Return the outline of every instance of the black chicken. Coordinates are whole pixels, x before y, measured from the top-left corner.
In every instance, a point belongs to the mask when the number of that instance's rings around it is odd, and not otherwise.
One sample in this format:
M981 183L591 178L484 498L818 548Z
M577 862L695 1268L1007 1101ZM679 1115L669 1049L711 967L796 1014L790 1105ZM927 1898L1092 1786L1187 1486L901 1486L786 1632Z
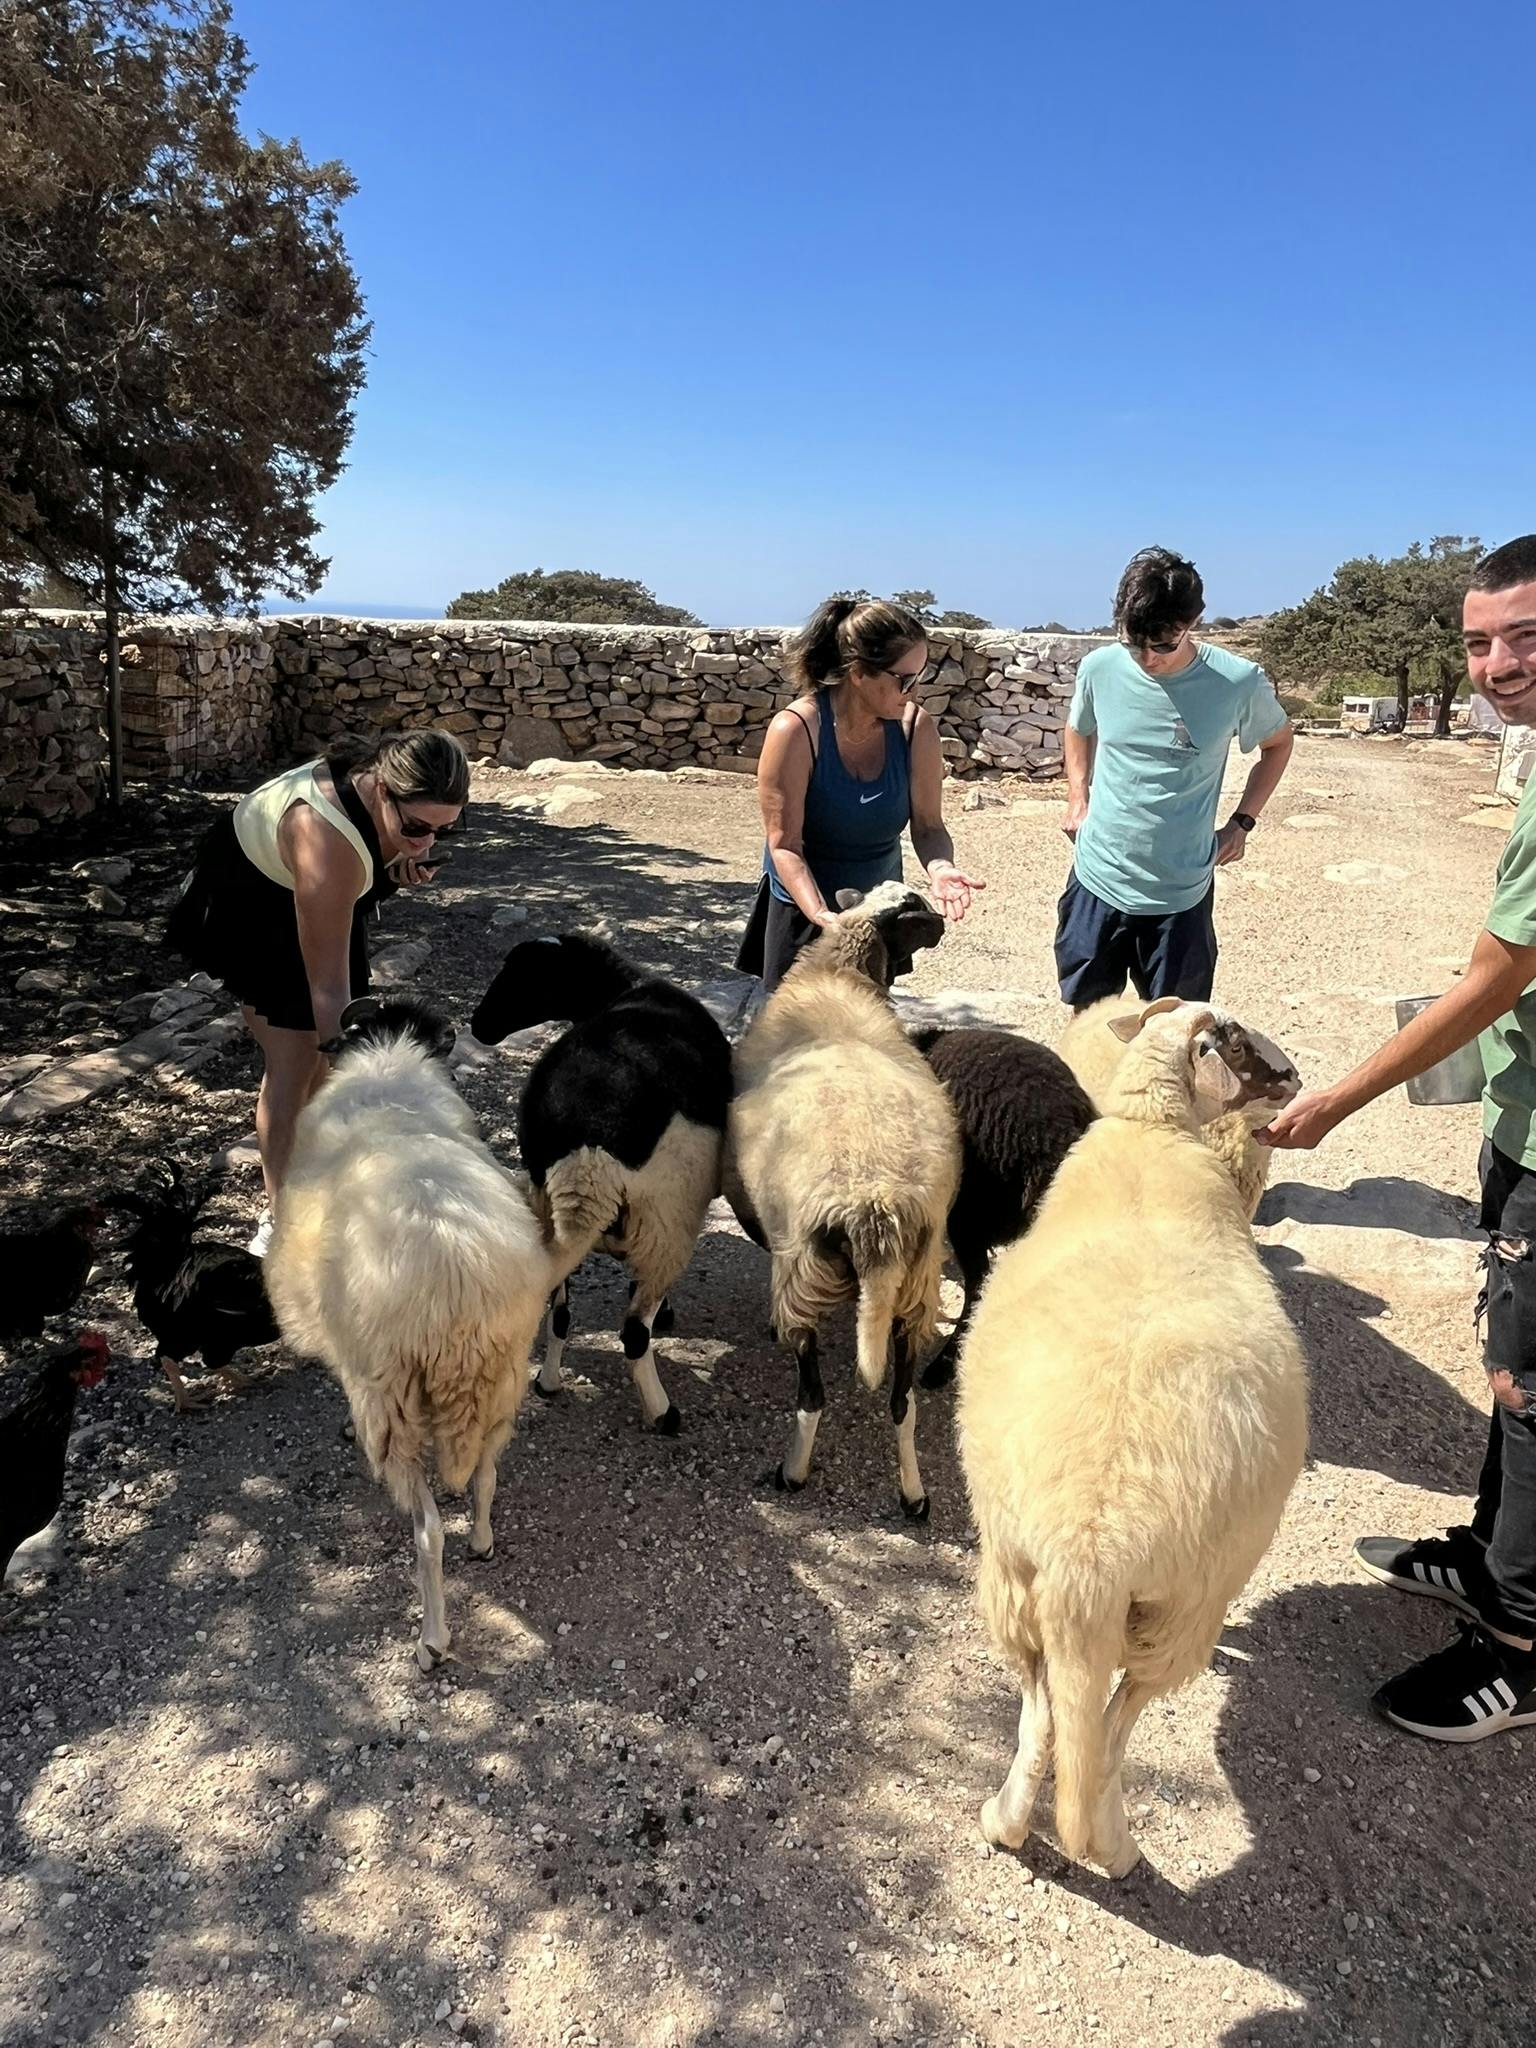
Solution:
M0 1415L0 1580L19 1544L47 1525L58 1509L62 1497L66 1450L78 1387L95 1385L105 1372L109 1356L106 1340L99 1332L87 1331L70 1347L56 1353L31 1375L18 1399Z
M0 1231L0 1338L39 1337L47 1317L67 1312L82 1291L94 1260L94 1237L102 1219L102 1209L93 1205L72 1209L41 1229Z
M137 1317L156 1339L156 1355L171 1384L179 1412L204 1405L212 1396L211 1388L188 1389L179 1370L183 1362L195 1355L234 1388L248 1383L231 1369L231 1359L244 1349L278 1341L279 1333L264 1291L262 1261L233 1243L194 1238L198 1207L173 1163L157 1163L152 1192L124 1191L114 1199L139 1218L126 1240L125 1253Z

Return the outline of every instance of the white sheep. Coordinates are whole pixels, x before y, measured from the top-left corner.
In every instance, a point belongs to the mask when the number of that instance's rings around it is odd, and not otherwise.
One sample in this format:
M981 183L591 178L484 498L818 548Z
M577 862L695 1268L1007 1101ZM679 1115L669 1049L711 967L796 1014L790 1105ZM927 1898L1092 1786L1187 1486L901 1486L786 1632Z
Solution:
M1124 1053L1126 1043L1111 1027L1115 1021L1141 1016L1144 1006L1137 998L1121 996L1102 999L1074 1016L1063 1037L1059 1052L1097 1108L1101 1109ZM1247 1217L1252 1220L1262 1199L1273 1154L1255 1141L1254 1132L1270 1120L1276 1106L1273 1090L1266 1086L1246 1107L1225 1113L1201 1127L1201 1140L1222 1161L1238 1190ZM1300 1086L1295 1064L1267 1037L1246 1027L1238 1027L1247 1046L1247 1061L1256 1078L1262 1069L1273 1075L1275 1087L1288 1080L1292 1096ZM1231 1026L1235 1020L1218 1010L1215 1015ZM1172 1008L1178 998L1160 998L1162 1005Z
M325 1364L342 1384L370 1470L413 1521L422 1617L416 1660L424 1671L437 1665L450 1647L442 1578L443 1525L423 1461L430 1446L441 1483L456 1492L473 1482L472 1557L490 1558L496 1467L527 1388L529 1351L551 1283L552 1262L526 1193L480 1142L472 1116L440 1064L452 1046L453 1032L413 998L363 999L348 1006L331 1075L299 1118L291 1166L281 1191L265 1273L268 1293L285 1339Z
M1206 1664L1227 1612L1268 1547L1305 1453L1307 1376L1301 1346L1258 1255L1230 1179L1197 1137L1197 1118L1260 1099L1227 1062L1232 1033L1202 1004L1156 1005L1114 1027L1131 1042L1100 1115L1065 1157L1027 1235L1000 1252L964 1346L958 1407L960 1453L981 1537L979 1595L990 1635L1023 1684L1017 1752L1002 1788L981 1810L986 1839L1012 1848L1022 1844L1055 1737L1057 1829L1064 1849L1122 1876L1137 1861L1120 1790L1125 1743L1144 1705L1193 1678ZM1125 1674L1105 1709L1115 1670Z
M841 912L805 950L767 1001L736 1051L736 1091L728 1127L725 1187L743 1227L772 1253L772 1319L779 1339L795 1353L798 1370L797 1418L791 1452L774 1475L780 1488L798 1491L806 1482L824 1399L818 1352L818 1325L831 1306L857 1297L857 1370L871 1389L882 1384L895 1335L891 1414L897 1429L900 1496L909 1519L926 1519L929 1507L915 1451L914 1363L936 1332L946 1219L958 1180L960 1151L954 1115L943 1088L895 1020L886 994L892 960L937 943L944 921L922 897L898 883L884 883L862 900L854 891L839 891Z

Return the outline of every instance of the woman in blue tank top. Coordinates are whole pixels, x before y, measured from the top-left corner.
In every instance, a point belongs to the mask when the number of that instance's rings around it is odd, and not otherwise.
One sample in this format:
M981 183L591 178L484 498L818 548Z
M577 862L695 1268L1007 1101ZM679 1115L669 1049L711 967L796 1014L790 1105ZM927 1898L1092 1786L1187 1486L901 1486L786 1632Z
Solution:
M770 724L756 777L766 836L762 881L736 964L774 989L797 953L837 907L837 891L850 888L863 892L902 875L901 836L907 828L938 905L954 920L963 917L979 882L960 872L942 815L942 755L936 725L913 696L928 665L923 624L900 607L883 601L833 598L821 605L791 650L791 671L803 694Z

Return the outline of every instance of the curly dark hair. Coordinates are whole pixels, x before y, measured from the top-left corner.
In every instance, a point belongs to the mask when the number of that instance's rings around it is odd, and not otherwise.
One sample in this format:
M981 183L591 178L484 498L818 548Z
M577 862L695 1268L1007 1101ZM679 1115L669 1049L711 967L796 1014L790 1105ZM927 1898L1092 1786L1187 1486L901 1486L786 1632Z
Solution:
M1204 608L1204 586L1192 562L1165 548L1151 547L1139 551L1125 568L1116 593L1114 619L1117 630L1134 646L1169 638L1195 624Z

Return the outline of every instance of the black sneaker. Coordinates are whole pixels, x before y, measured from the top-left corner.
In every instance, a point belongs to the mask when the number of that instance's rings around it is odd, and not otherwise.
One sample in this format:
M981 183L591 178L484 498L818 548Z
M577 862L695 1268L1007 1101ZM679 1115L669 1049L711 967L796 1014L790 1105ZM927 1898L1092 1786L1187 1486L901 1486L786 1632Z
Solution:
M1475 1621L1482 1617L1476 1597L1487 1580L1483 1546L1468 1527L1451 1528L1444 1538L1403 1539L1387 1536L1364 1537L1355 1544L1355 1555L1362 1569L1374 1579L1410 1594L1427 1596L1444 1602Z
M1373 1695L1372 1706L1390 1723L1416 1735L1446 1742L1471 1743L1510 1729L1536 1725L1536 1654L1516 1650L1499 1642L1481 1627L1465 1626L1456 1641L1388 1682Z

